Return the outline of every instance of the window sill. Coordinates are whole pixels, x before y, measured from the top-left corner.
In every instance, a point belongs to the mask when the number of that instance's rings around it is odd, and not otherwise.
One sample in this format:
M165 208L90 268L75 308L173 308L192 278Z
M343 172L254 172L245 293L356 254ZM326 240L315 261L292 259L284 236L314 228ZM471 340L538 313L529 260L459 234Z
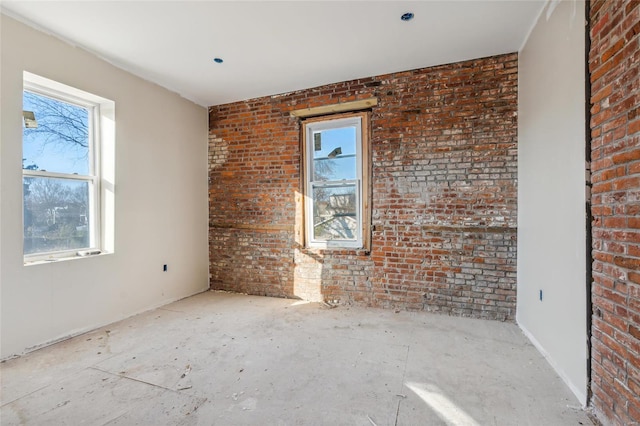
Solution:
M77 254L57 257L47 258L38 258L30 260L24 260L24 266L31 266L47 264L83 259L99 257L112 254L112 252L100 252L100 253L82 256Z
M330 255L347 256L353 256L364 257L370 255L370 251L363 248L355 248L333 247L305 247L301 249L303 252L323 255L324 254Z

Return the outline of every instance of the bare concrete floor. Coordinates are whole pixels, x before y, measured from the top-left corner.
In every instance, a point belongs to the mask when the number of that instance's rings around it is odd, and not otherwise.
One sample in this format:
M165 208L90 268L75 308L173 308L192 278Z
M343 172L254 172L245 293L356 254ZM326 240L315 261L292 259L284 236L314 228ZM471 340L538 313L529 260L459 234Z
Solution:
M1 424L64 425L400 425L592 425L575 398L514 324L419 313L340 307L334 309L290 300L207 292L2 363Z

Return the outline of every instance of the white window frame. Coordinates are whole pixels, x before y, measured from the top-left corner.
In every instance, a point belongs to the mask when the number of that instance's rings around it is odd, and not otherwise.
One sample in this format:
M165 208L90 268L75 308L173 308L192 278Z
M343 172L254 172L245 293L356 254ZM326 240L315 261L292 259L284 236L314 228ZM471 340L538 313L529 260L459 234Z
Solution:
M312 248L345 248L358 249L363 247L365 223L363 201L363 118L361 114L339 118L327 118L304 122L304 167L305 231L306 246ZM313 189L317 187L346 187L355 185L356 191L357 235L354 240L320 240L314 238L313 225L313 214L314 208ZM356 130L356 178L349 180L325 181L313 181L314 132L354 126Z
M83 97L81 91L72 88L64 89L68 87L54 82L50 85L40 83L46 79L36 76L32 79L27 78L29 74L25 72L23 84L23 92L25 91L71 104L86 109L88 113L88 126L89 130L88 139L88 157L89 173L86 175L23 169L23 180L27 177L62 179L79 182L88 182L89 192L88 208L89 212L89 247L76 248L65 250L23 254L25 264L45 260L54 260L78 256L82 252L89 253L102 251L102 215L101 196L103 192L101 186L101 132L100 125L101 121L100 102L90 99L90 96ZM23 234L24 232L24 211L22 217Z

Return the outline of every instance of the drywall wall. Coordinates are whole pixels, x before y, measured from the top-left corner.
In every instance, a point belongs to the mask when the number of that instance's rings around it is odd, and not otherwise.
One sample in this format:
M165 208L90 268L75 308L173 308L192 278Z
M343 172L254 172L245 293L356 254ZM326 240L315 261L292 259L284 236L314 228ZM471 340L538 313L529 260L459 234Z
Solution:
M17 354L27 349L125 317L204 290L208 287L207 224L207 110L166 90L131 75L82 50L2 15L1 20L1 111L2 117L0 162L1 180L0 234L1 238L1 358ZM23 265L22 244L22 122L22 86L24 70L115 101L116 133L115 162L115 249L113 253L94 257L27 266ZM168 264L168 271L163 273L162 264Z
M518 187L518 274L517 321L570 387L582 404L586 404L587 392L586 248L585 149L585 21L584 2L560 2L549 18L544 11L519 54Z

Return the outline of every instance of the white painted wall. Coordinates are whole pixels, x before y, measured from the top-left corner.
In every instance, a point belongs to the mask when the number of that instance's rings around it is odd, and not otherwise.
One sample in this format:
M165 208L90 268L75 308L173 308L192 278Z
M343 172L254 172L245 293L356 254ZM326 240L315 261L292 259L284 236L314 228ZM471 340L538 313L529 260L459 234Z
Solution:
M560 1L548 19L544 10L519 54L518 197L518 285L517 322L573 391L582 405L586 403L587 380L586 271L585 160L585 10L583 1ZM539 300L539 290L543 290L543 300Z
M1 317L0 354L3 358L66 336L94 328L208 289L207 110L173 93L121 70L90 54L2 15L0 23L1 39L0 111L1 115L0 178L0 275ZM24 267L22 251L22 193L21 148L22 80L24 70L115 101L116 116L115 209L115 249L114 254ZM168 264L168 272L162 272L163 263Z

